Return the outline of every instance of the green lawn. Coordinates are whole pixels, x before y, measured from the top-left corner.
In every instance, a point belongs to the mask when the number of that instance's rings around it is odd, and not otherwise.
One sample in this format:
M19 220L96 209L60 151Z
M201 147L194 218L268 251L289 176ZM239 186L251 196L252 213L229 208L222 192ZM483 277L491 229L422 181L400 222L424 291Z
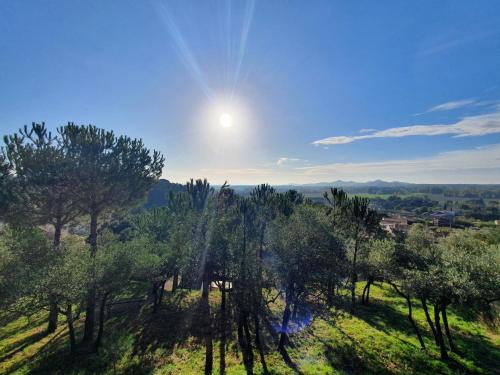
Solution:
M291 337L292 346L287 350L297 371L288 366L276 351L272 335L266 334L266 361L271 374L292 374L296 372L306 374L467 374L471 373L500 374L500 338L498 332L477 321L474 315L450 310L449 319L456 343L463 355L459 356L452 354L449 362L445 363L438 359L438 353L425 322L424 314L416 302L414 315L424 333L427 352L422 351L406 317L406 304L388 287L373 287L370 306L360 306L353 317L346 313L314 315L312 323ZM99 355L70 357L68 351L67 333L63 325L55 334L43 336L45 312L27 319L14 317L4 312L0 317L0 373L4 374L92 374L96 373L123 374L198 374L203 372L204 352L200 339L196 306L197 292L184 295L168 296L158 314L153 317L148 306L131 306L117 310L107 322L104 345ZM233 337L226 352L227 374L245 374L240 353ZM219 373L219 347L217 339L214 348L214 373ZM262 373L258 353L255 352L255 373ZM216 293L212 293L213 309L216 313L218 298Z

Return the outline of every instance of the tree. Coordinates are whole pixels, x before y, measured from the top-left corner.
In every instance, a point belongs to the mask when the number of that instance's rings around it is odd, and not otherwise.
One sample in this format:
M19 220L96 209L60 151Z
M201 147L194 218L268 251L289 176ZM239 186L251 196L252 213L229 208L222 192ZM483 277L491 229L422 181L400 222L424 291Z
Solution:
M5 226L2 230L2 236L0 244L0 303L3 308L14 310L21 314L28 316L48 306L47 293L41 292L39 288L41 282L54 264L56 259L51 252L50 244L43 232L37 228Z
M406 240L406 263L403 272L412 293L420 299L429 325L439 348L442 359L448 359L448 350L446 339L452 352L459 353L453 339L447 316L447 308L452 304L483 308L498 297L498 290L499 286L498 276L500 269L498 257L498 249L477 238L474 232L466 230L454 230L448 235L437 237L430 229L420 225L412 225ZM433 308L433 316L431 316L427 303L431 304Z
M219 328L220 332L220 373L225 374L225 355L227 343L227 337L229 314L227 293L231 291L231 287L234 281L234 272L236 261L235 249L237 242L237 232L236 197L233 190L224 184L216 195L214 205L215 214L210 222L210 233L208 247L210 250L210 258L212 278L214 282L218 287L221 293L220 314Z
M161 304L167 279L173 274L173 264L176 258L170 246L169 241L173 227L171 221L171 212L165 207L153 209L136 217L134 225L138 233L146 240L146 244L142 244L150 251L150 260L155 262L151 265L149 270L145 275L145 279L152 284L153 313L155 313Z
M267 366L265 360L260 329L260 322L263 306L263 298L262 294L264 271L264 259L265 237L266 229L269 223L276 215L276 190L267 184L262 184L253 189L250 195L250 198L255 208L255 225L257 237L256 271L255 284L252 288L253 292L253 316L255 332L255 343L259 351L261 362L265 373L267 373ZM287 201L292 204L296 201L293 197Z
M97 251L97 240L98 220L104 218L106 214L126 209L135 205L145 198L145 194L159 179L164 163L164 158L156 151L151 152L144 146L142 141L124 136L117 137L113 132L104 130L91 125L87 126L78 126L69 122L67 126L61 127L58 131L62 147L74 166L75 191L78 195L78 207L90 217L90 233L89 240L91 256L95 258ZM82 343L86 346L90 346L93 340L96 302L96 285L89 287L87 302L84 335Z
M236 206L238 220L237 231L237 244L235 250L236 257L235 274L233 281L233 291L236 308L237 332L238 342L242 352L243 360L247 374L253 374L253 349L249 326L249 317L253 309L252 303L253 299L252 287L254 286L255 264L255 254L251 254L252 242L255 238L255 208L250 198L239 198Z
M7 159L2 150L0 150L0 219L4 219L6 214L8 211L8 207L12 204L14 199L13 180L11 165L8 163Z
M439 305L434 298L435 293L434 288L441 288L443 285L438 281L439 277L435 272L440 272L444 270L444 266L442 262L439 250L435 245L436 240L433 232L423 225L417 224L410 227L405 243L404 253L402 257L403 271L403 276L407 283L411 289L411 293L420 299L426 318L428 324L433 334L436 344L439 347L442 359L447 359L448 355L443 337L439 312ZM427 303L433 301L434 313L434 317L430 315L429 309Z
M179 276L188 268L191 245L191 240L193 213L191 209L190 198L187 192L180 192L176 193L170 192L167 201L167 207L170 213L171 221L169 245L174 255L172 261L173 273L172 288L172 292L176 291L179 285Z
M387 282L400 296L404 298L407 304L408 314L408 319L417 336L422 349L425 349L425 344L419 329L413 317L413 308L412 297L414 297L412 289L411 279L406 277L405 270L411 263L409 263L409 258L404 252L404 246L402 252L393 239L378 239L370 241L370 250L364 264L368 279L367 285L363 291L363 301L367 303L369 296L370 284L377 280Z
M279 288L285 295L285 306L283 312L278 349L285 355L285 346L288 340L289 325L292 314L292 305L300 306L307 303L307 297L316 290L324 278L324 272L331 272L332 259L342 259L344 255L342 248L331 230L330 223L327 217L313 206L307 205L298 205L289 218L282 217L273 224L271 231L271 245L275 258L275 270L280 283Z
M453 231L449 236L440 238L437 244L437 253L439 258L428 270L433 273L431 298L433 301L436 309L440 312L449 346L452 352L459 353L452 336L447 317L447 308L450 304L483 307L491 301L499 298L500 281L499 280L500 268L498 248L490 247L484 242L475 238L471 231ZM439 329L438 321L435 328Z
M193 246L199 258L201 282L202 290L199 307L202 321L203 333L206 348L205 363L205 374L211 374L213 366L213 352L212 325L209 300L209 294L213 273L213 260L211 255L212 251L209 245L210 241L208 228L210 224L212 212L209 206L212 202L213 190L206 179L203 180L199 179L194 182L192 178L186 185L187 192L191 199L191 206L195 214L194 223L196 227Z
M369 200L366 198L355 196L351 198L342 190L330 188L330 196L326 191L324 196L331 208L330 213L332 214L333 222L342 233L346 241L349 245L350 251L351 310L353 313L356 300L355 293L355 289L358 276L358 259L359 253L368 239L372 237L379 229L379 217L375 210L369 208Z
M91 280L92 259L85 243L78 238L74 237L66 237L62 242L59 250L57 259L54 265L42 280L39 288L51 294L59 312L65 316L68 329L71 353L73 354L77 352L76 336L74 325L74 307L80 305L84 302L87 290Z
M135 252L136 248L131 245L130 241L123 242L117 241L115 236L112 233L108 232L102 235L99 241L100 251L93 260L95 264L93 271L95 272L93 281L97 287L97 295L100 300L99 313L99 323L97 336L93 345L93 350L97 352L103 336L105 319L106 305L110 299L128 286L135 270L135 266L138 262L136 257L140 256L140 252Z
M9 216L9 221L14 222L31 223L35 225L43 225L48 224L53 227L53 242L54 252L58 251L63 227L74 220L80 213L74 193L74 180L72 176L74 166L57 140L47 129L44 124L32 123L31 128L25 127L14 134L4 138L6 155L15 174L16 191L19 196L16 206L11 210L17 213ZM53 298L49 293L50 309L47 331L54 332L57 326L58 312Z

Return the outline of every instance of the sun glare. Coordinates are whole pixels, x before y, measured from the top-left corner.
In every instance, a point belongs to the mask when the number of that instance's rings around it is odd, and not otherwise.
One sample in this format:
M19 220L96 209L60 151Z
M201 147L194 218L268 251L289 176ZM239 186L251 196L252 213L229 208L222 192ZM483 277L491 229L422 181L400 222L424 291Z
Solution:
M220 115L219 122L223 127L228 128L232 126L233 124L233 118L231 114L225 112Z

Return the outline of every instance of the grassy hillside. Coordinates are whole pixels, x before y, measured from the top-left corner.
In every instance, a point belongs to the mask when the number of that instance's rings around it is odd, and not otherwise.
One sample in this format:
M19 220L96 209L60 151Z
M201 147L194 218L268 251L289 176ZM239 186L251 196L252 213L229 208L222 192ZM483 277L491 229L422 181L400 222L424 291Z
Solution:
M293 345L288 351L293 364L287 365L275 350L273 335L267 333L266 340L267 348L266 359L271 374L438 374L500 374L500 338L498 330L479 322L475 316L454 310L450 311L449 318L457 346L464 355L460 357L453 354L448 363L438 360L439 355L418 302L414 312L418 324L425 334L427 353L422 351L407 319L405 302L386 285L373 288L370 305L360 306L354 316L344 313L335 314L326 312L320 316L314 316L311 324L307 325L291 336ZM197 292L168 296L158 314L153 317L148 306L137 304L113 308L112 315L107 321L105 342L99 355L70 358L66 330L63 324L55 334L44 336L44 312L28 318L14 318L12 314L5 312L0 316L0 373L11 374L90 374L94 373L125 374L203 374L204 348L200 342L196 308ZM226 354L227 374L245 374L240 353L233 337ZM216 340L214 351L215 373L218 373L219 346ZM255 373L262 373L258 353L255 353ZM213 312L217 311L218 293L212 293Z

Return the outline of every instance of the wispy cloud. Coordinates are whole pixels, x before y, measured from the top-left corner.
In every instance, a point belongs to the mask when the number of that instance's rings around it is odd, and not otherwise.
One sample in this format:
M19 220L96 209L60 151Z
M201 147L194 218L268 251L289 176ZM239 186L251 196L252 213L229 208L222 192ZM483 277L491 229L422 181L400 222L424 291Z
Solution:
M350 136L335 136L322 139L313 142L313 144L320 145L334 145L351 143L360 140L379 138L398 138L412 136L425 136L452 135L456 137L477 136L500 133L500 111L492 113L466 117L453 124L414 125L402 127L396 127L378 131L366 135Z
M470 34L458 35L453 35L445 37L441 37L432 41L422 48L417 54L423 57L438 54L451 49L470 44L489 38L498 34L499 30L489 30Z
M472 183L500 183L500 143L473 149L461 150L441 153L431 157L416 159L404 159L358 163L336 163L297 168L307 177L312 180L326 180L343 179L366 180L375 179L400 180L414 182Z
M464 99L462 100L452 101L441 104L438 105L433 107L426 111L427 112L445 111L450 110L458 109L464 107L477 103L477 99Z
M277 160L276 164L277 166L281 166L287 163L294 162L306 162L308 161L303 159L297 158L281 157Z

